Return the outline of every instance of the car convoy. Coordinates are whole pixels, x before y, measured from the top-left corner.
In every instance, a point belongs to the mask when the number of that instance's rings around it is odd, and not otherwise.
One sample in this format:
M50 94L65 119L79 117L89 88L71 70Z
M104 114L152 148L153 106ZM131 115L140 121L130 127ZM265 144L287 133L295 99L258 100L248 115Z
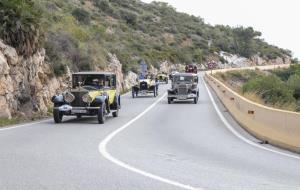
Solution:
M53 103L53 117L55 123L61 123L64 116L75 116L80 119L83 116L96 116L99 124L103 124L105 121L107 116L111 113L113 117L118 117L119 111L121 104L120 95L117 91L117 78L116 74L108 72L79 72L72 74L71 84L67 90L59 94L53 96L51 100ZM198 101L199 95L198 82L197 67L194 65L187 65L185 69L186 73L172 72L168 77L167 73L160 73L155 77L153 74L141 75L136 84L132 86L131 93L132 91L132 99L140 96L151 95L154 97L158 96L158 87L161 82L168 84L170 77L171 83L171 89L168 90L168 103L170 104L176 101L191 100L196 104Z

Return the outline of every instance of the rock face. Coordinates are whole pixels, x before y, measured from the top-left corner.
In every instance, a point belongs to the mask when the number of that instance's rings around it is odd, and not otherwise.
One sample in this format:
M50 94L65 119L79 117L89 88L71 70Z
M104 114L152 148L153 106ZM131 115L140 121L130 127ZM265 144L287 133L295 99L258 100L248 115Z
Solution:
M117 55L112 54L108 53L109 61L107 68L104 70L115 73L117 78L117 90L119 93L124 92L132 87L136 82L138 76L134 72L130 71L125 75L123 74L122 69L122 65L116 56Z
M65 81L68 77L55 78L51 77L52 73L50 67L45 61L45 51L41 50L30 57L25 59L17 54L16 50L0 41L0 117L11 118L11 116L16 114L25 115L31 118L33 111L42 113L47 113L51 97L55 94L57 90L66 87Z
M230 54L225 52L221 52L220 55L226 62L225 64L218 62L218 66L219 68L223 68L228 67L226 68L233 67L243 67L259 65L273 65L286 64L290 64L291 62L291 61L290 57L288 57L282 58L278 57L275 59L270 59L268 60L261 57L257 55L252 56L250 59L244 58L246 57L241 57L237 55Z
M115 73L117 78L117 91L121 93L124 87L124 78L122 70L122 65L116 56L116 55L108 53L109 62L107 68L104 70Z
M130 90L133 85L136 84L137 78L138 80L138 75L135 73L131 71L129 71L125 77L124 82L124 86L123 90L126 91L126 90Z
M0 118L10 118L14 115L26 116L30 119L36 111L40 114L46 114L49 108L52 104L51 99L52 96L64 90L68 87L67 83L71 78L71 73L68 67L67 72L63 77L54 77L49 65L45 60L45 52L44 48L30 57L26 58L18 55L15 49L5 44L0 39ZM136 81L137 75L130 71L125 77L122 72L122 65L116 56L112 54L108 54L109 58L107 68L104 70L116 73L117 77L118 92L122 92L130 88Z

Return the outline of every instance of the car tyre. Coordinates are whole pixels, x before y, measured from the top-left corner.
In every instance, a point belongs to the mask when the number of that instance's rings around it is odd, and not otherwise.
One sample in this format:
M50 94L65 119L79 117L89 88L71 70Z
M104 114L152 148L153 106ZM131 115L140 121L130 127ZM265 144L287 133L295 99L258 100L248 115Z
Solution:
M135 98L135 92L136 91L132 90L132 98Z
M173 100L172 98L168 98L168 104L172 104Z
M81 114L77 114L76 117L78 119L82 118L82 115Z
M157 91L156 88L153 89L154 97L158 96L157 95Z
M198 100L198 98L196 96L194 99L194 104L197 104Z
M118 106L116 111L112 112L112 116L114 117L118 117L119 111L119 106Z
M62 121L63 115L58 109L54 109L53 112L54 122L57 123L61 123Z
M106 107L105 103L102 103L102 104L98 111L98 123L100 124L104 124L106 117Z

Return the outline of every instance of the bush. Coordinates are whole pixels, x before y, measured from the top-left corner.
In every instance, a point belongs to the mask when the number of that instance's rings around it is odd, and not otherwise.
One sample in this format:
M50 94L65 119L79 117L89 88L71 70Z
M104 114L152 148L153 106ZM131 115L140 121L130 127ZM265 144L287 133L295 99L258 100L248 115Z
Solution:
M6 44L10 45L16 48L19 54L26 56L32 55L34 53L39 49L43 41L42 21L42 13L39 7L38 7L30 0L0 0L0 38L2 38Z
M291 75L288 80L287 83L287 84L291 91L292 89L293 93L294 98L298 100L300 97L300 75L294 74L295 75Z
M256 78L251 79L246 83L243 85L242 90L243 93L255 93L265 101L265 103L275 105L281 105L290 103L295 102L295 100L293 96L293 91L288 88L284 82L280 80L281 79L273 75L268 75L270 76L260 76Z
M81 23L85 24L89 24L91 19L90 13L87 11L81 8L76 8L76 9L72 11L72 14L76 19L77 20Z
M129 11L123 10L122 11L121 9L120 14L123 20L124 19L126 22L127 23L131 25L134 26L137 24L137 15L134 13Z

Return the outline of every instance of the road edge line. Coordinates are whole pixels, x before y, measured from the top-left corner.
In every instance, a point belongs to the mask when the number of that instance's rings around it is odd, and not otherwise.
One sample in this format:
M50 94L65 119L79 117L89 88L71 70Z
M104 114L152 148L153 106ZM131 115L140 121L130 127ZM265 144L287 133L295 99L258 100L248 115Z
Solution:
M170 180L151 173L142 170L129 165L129 164L123 162L112 156L107 150L107 144L117 135L127 128L132 124L139 119L157 105L167 94L168 93L164 93L161 97L148 107L141 113L126 123L116 130L112 132L102 140L99 144L98 149L100 153L104 158L113 163L121 167L130 171L155 180L174 186L188 190L204 190L200 188L195 188L189 185L183 184L176 181Z
M39 120L35 122L24 123L20 123L15 125L6 126L2 127L0 127L0 131L2 131L14 129L28 126L33 125L39 124L41 123L45 123L45 122L53 120L53 118L47 118L49 119L45 119ZM126 95L130 93L130 91L127 92L121 95L121 97Z
M257 148L259 148L273 153L280 154L280 155L296 159L300 160L300 156L293 155L285 152L281 152L276 150L265 147L254 142L243 136L234 129L230 123L229 125L229 123L221 112L216 103L203 77L202 78L203 82L205 86L206 90L217 113L219 117L222 121L228 130L230 131L237 137L241 140Z

